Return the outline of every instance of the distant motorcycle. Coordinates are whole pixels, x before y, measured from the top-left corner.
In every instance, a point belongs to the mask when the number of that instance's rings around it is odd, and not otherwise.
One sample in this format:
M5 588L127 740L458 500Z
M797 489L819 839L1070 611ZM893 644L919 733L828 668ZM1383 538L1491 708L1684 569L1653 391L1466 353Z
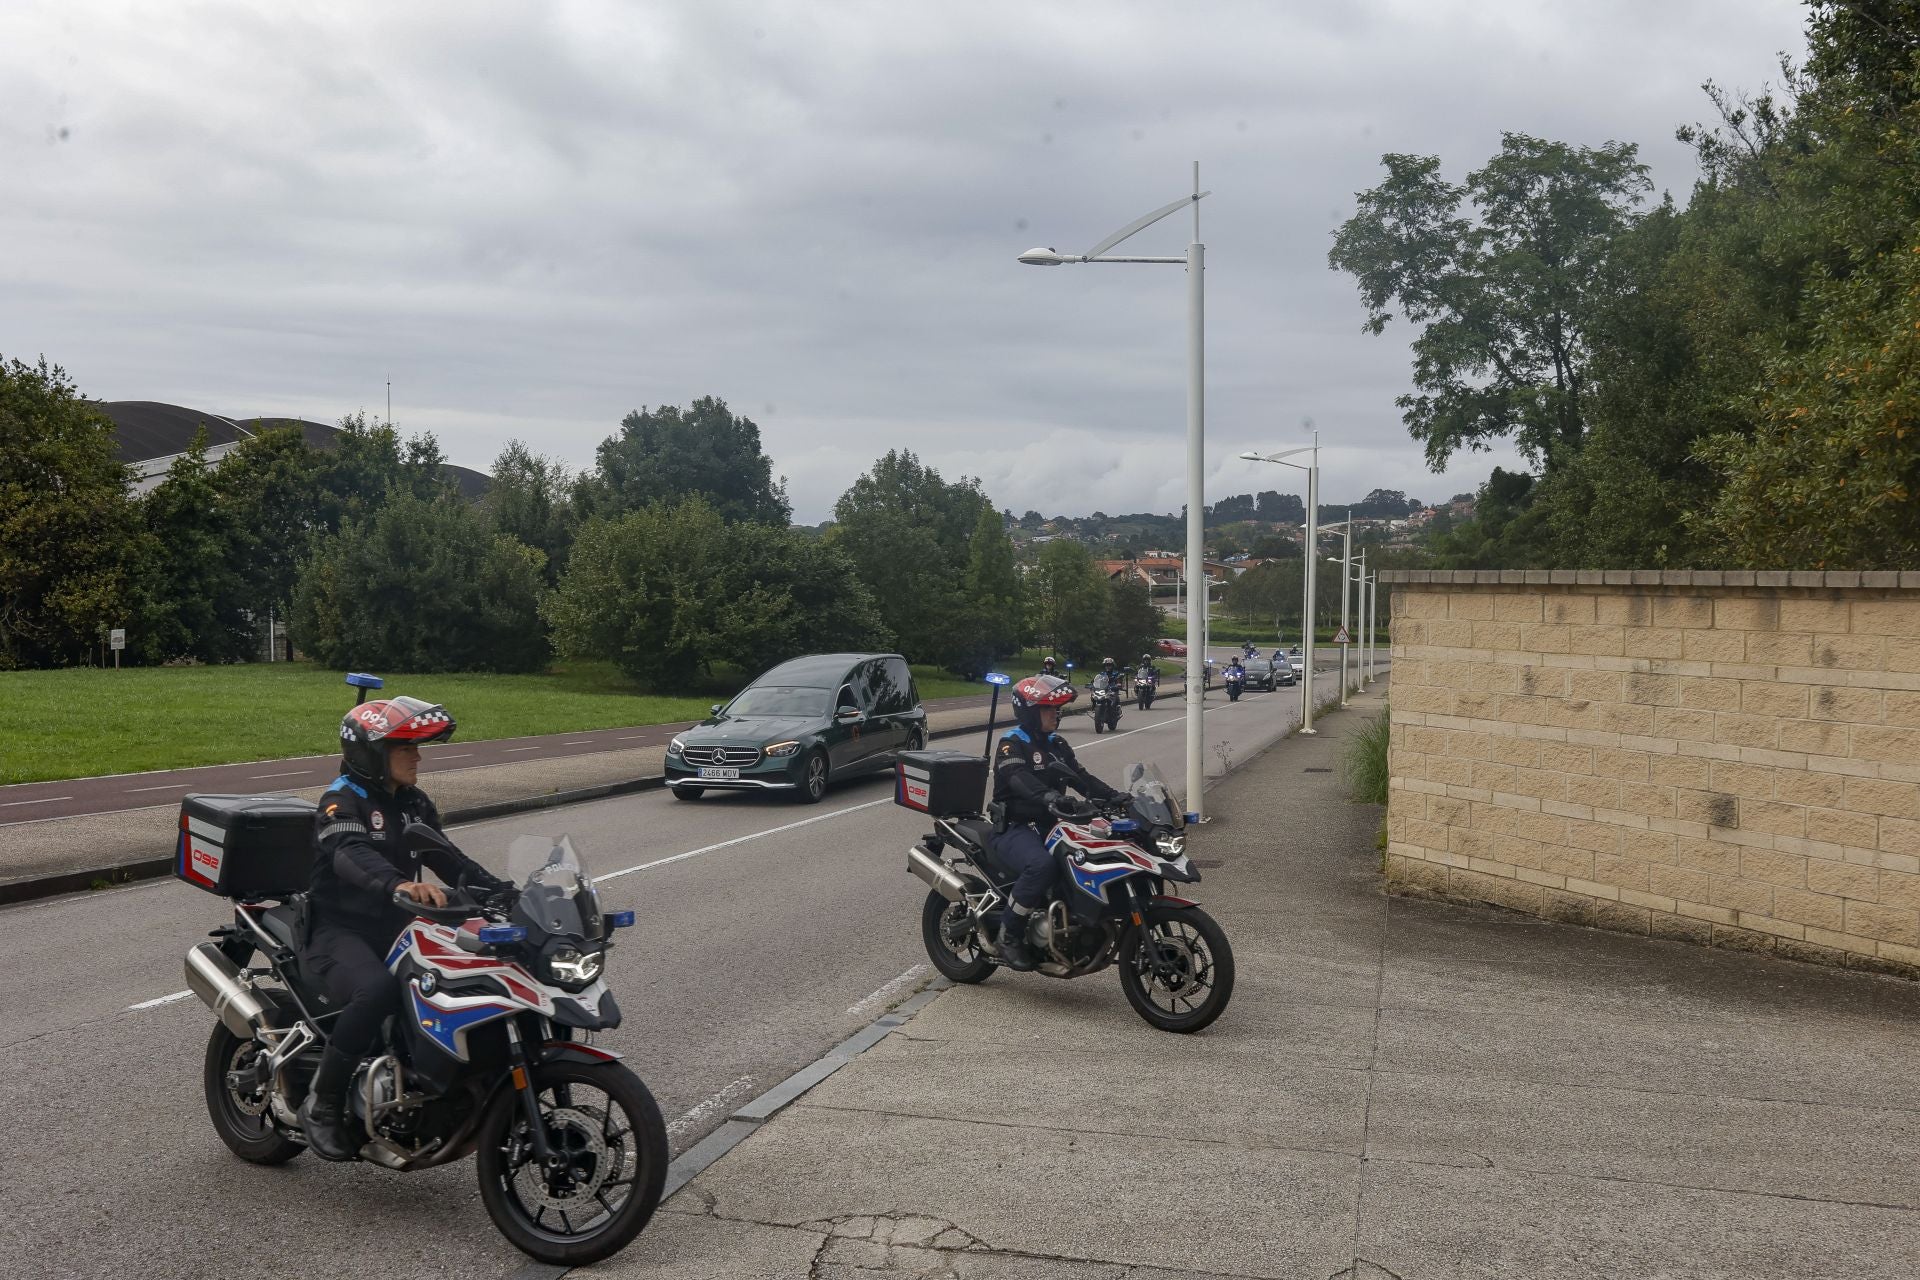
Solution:
M1167 894L1167 884L1200 881L1185 851L1185 816L1176 809L1164 780L1152 766L1136 764L1127 771L1122 799L1089 805L1067 800L1057 807L1047 844L1058 865L1059 881L1047 911L1030 914L1028 941L1042 957L1034 972L1050 977L1075 979L1117 964L1123 992L1139 1016L1156 1028L1184 1034L1201 1030L1221 1015L1231 997L1235 974L1233 953L1221 926L1195 902ZM1000 964L996 933L1013 878L992 851L993 823L975 813L940 813L935 805L935 828L908 851L909 870L931 889L922 909L922 937L933 966L952 982L979 983ZM976 804L981 787L975 782L956 790Z
M1137 705L1141 711L1149 710L1157 693L1158 677L1156 672L1148 668L1142 668L1135 676L1133 686Z
M1103 672L1094 677L1089 687L1090 709L1096 734L1117 729L1120 713L1121 688L1119 676L1109 676Z
M1237 702L1243 692L1246 678L1244 668L1230 668L1225 672L1224 681L1226 690L1230 702Z

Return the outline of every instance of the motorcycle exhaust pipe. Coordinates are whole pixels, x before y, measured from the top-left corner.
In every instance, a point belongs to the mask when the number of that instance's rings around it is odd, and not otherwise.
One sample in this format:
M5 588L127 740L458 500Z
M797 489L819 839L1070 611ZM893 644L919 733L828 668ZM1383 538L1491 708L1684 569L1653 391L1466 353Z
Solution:
M963 880L947 868L944 864L929 856L917 845L908 850L909 870L948 901L961 903L965 897L965 885Z
M244 973L213 943L201 943L186 954L185 971L190 990L217 1015L228 1030L241 1039L255 1039L260 1028L265 1025L268 1010Z

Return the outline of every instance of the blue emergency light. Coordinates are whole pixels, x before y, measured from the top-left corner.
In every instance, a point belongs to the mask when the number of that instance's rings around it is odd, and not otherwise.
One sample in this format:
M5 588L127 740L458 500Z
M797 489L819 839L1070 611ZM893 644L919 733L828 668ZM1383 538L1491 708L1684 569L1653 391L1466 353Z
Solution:
M372 674L355 672L346 674L345 683L356 688L369 689L379 689L383 687L384 683L383 679Z
M485 925L476 932L480 943L493 945L522 942L527 938L527 929L521 926L511 925Z
M998 686L1004 686L1012 683L1011 677L1005 674L996 672L989 672L982 677L986 683Z
M625 928L634 926L636 919L635 912L631 910L625 910L606 914L604 918L608 928Z

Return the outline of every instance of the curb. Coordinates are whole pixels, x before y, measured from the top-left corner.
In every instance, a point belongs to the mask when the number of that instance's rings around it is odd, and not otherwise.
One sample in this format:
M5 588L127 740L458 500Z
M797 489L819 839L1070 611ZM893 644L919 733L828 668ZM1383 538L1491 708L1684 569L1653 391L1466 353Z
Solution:
M924 988L818 1058L730 1113L721 1125L670 1163L659 1203L662 1207L690 1182L783 1110L899 1027L905 1025L952 984L937 974ZM556 1280L573 1272L573 1267L529 1261L510 1272L506 1280Z

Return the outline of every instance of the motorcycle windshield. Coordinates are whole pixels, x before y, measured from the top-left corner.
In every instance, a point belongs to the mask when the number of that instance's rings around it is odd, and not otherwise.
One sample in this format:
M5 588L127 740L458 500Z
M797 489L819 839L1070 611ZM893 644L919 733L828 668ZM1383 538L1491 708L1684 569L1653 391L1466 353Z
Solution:
M1128 767L1122 787L1130 796L1133 807L1140 818L1151 825L1178 830L1185 826L1185 813L1174 803L1172 792L1157 767L1150 764L1137 763Z
M1090 686L1093 690L1100 691L1107 691L1112 686L1108 676L1103 673L1095 676Z
M568 836L518 836L510 846L507 859L510 874L521 883L521 895L515 912L521 923L548 935L566 935L589 941L603 938L605 931L598 897L579 851Z

